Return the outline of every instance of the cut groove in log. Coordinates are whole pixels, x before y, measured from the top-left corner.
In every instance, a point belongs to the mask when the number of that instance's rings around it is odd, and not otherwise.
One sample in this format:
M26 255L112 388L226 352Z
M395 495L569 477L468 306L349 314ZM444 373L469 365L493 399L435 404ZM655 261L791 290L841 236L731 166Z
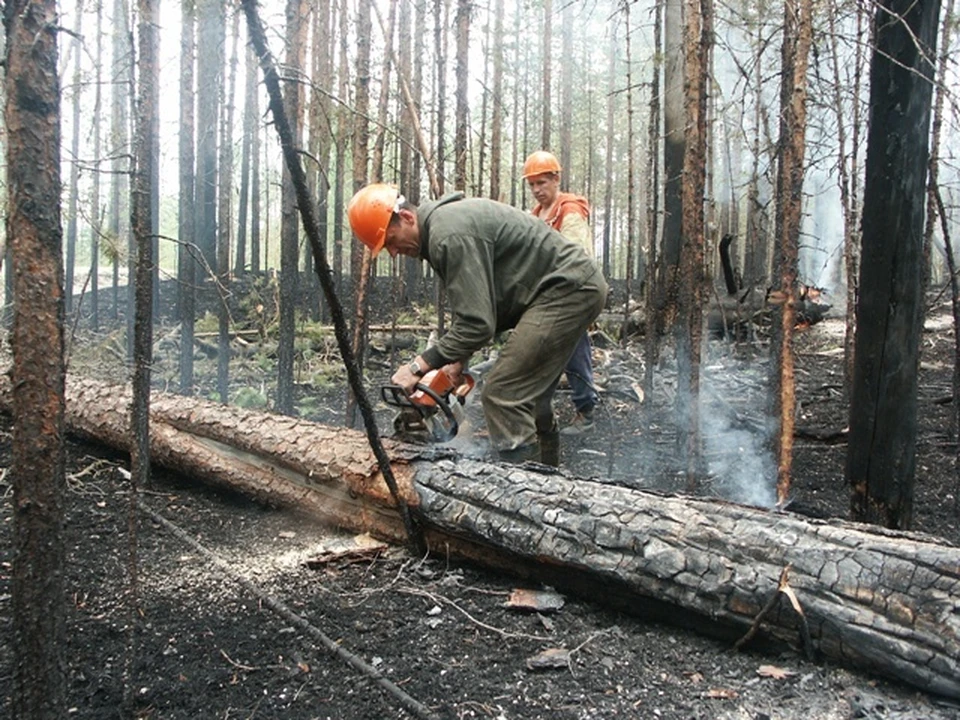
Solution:
M960 549L924 534L892 531L839 520L823 521L708 499L639 491L526 467L504 466L461 457L450 451L389 442L385 442L401 492L424 526L429 549L543 581L587 598L650 618L684 625L732 641L745 635L779 588L781 573L789 565L791 588L804 612L807 629L790 603L779 602L761 621L758 636L771 643L797 645L803 633L822 656L952 698L960 698ZM155 463L203 480L230 487L267 503L299 509L331 525L404 543L404 529L363 433L155 392L151 402L151 446ZM70 431L122 450L127 449L129 390L84 379L69 378L66 419ZM9 413L9 379L4 375L0 404Z

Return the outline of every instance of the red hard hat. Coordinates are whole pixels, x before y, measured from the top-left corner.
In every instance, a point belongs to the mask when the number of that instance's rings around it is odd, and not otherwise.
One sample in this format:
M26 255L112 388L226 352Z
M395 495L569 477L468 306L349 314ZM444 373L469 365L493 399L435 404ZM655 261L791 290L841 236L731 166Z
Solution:
M540 150L530 154L523 165L522 178L526 179L533 176L549 173L560 173L561 167L556 157L548 151Z
M397 210L401 197L397 188L391 185L380 183L373 183L362 188L353 196L348 205L347 212L350 224L354 233L370 250L372 257L376 257L383 247L385 240L387 227L393 215Z

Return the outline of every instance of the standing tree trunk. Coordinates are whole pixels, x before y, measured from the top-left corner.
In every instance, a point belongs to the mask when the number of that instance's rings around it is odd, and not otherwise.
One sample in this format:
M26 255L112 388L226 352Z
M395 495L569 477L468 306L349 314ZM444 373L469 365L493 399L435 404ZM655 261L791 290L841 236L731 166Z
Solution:
M847 478L852 490L851 512L854 520L879 524L889 528L909 528L912 521L917 421L917 380L922 313L923 212L928 162L928 142L939 0L917 3L907 0L884 0L877 8L874 24L876 44L871 63L870 116L866 158L862 234L863 249L857 310L854 383L851 401Z
M470 13L471 0L458 0L456 19L456 99L454 153L455 159L455 190L465 191L467 186L467 157L468 115L469 51Z
M549 150L551 146L551 109L552 97L551 93L552 79L552 28L553 4L552 0L543 0L543 12L544 24L542 38L542 70L541 85L542 89L541 108L542 115L541 130L541 149Z
M677 325L677 419L679 451L686 462L687 490L696 490L697 479L702 476L701 467L700 395L699 380L703 318L702 298L704 283L704 205L706 154L706 102L707 64L712 37L712 0L685 0L686 13L683 44L685 88L684 113L685 119L682 197L682 240L680 262L679 317Z
M614 132L607 132L605 148L605 185L603 223L601 246L601 267L603 275L607 278L611 278L611 256L613 225L613 194L614 182L613 178L614 156ZM609 42L609 62L606 105L606 128L612 128L614 123L616 100L618 96L616 89L616 74L618 39L615 24L611 27Z
M216 274L217 203L217 152L216 148L219 111L218 102L221 92L223 61L224 13L223 0L195 0L198 15L197 122L196 223L195 238L202 272Z
M492 11L494 15L493 46L493 56L491 122L490 183L490 189L489 198L496 200L501 200L500 178L501 174L503 109L503 79L504 47L503 28L504 0L495 0Z
M228 65L230 74L222 85L222 104L219 159L218 220L218 261L219 277L218 292L220 296L218 307L218 362L217 385L221 403L229 402L230 312L227 300L230 291L231 273L230 253L233 224L232 216L233 186L233 128L240 12L235 10L232 27L232 46Z
M654 376L654 372L659 360L660 347L658 333L653 331L653 309L657 301L658 276L656 269L659 261L658 250L658 221L660 190L659 186L660 128L661 113L660 96L660 76L662 63L658 61L653 63L652 71L648 133L648 154L646 187L649 200L647 210L647 229L648 247L647 270L645 274L645 302L647 314L647 330L645 334L645 368L643 386L644 391L648 397L652 397ZM656 0L654 12L654 48L658 57L662 38L662 16L663 0Z
M563 171L561 175L561 190L568 192L571 186L572 165L573 85L573 71L576 64L573 60L573 3L565 3L562 9L561 20L561 57L563 61L560 68L560 98L559 161ZM586 188L584 183L579 183L578 187ZM634 187L631 182L628 187Z
M633 271L633 258L635 245L636 227L635 195L633 191L635 186L635 159L633 89L632 58L632 34L630 30L630 2L624 2L622 6L624 19L626 54L625 62L626 68L627 137L627 181L626 185L627 205L627 223L624 309L620 337L622 346L626 346L628 335L629 308L631 303Z
M76 22L71 50L74 62L74 69L72 83L72 129L69 185L68 189L67 214L65 287L65 314L70 315L73 310L75 260L78 231L78 204L79 188L81 101L82 94L81 57L82 20L84 12L84 0L79 0L76 7Z
M664 83L663 96L664 118L664 146L663 230L658 282L659 294L655 316L648 321L648 332L661 332L674 322L676 314L681 246L682 222L682 184L685 152L684 109L684 76L682 0L664 0Z
M102 105L102 93L101 72L103 52L103 9L102 2L97 2L97 26L95 48L94 104L93 115L95 119L93 123L93 168L90 195L90 280L99 276L100 241L102 230L100 167L101 143L101 125L99 121ZM91 328L99 329L99 301L92 292L91 297ZM99 283L95 282L92 287L97 288L96 296L98 295Z
M181 331L179 366L179 376L180 394L193 395L194 375L193 350L194 340L196 289L196 244L195 143L195 92L194 79L196 16L195 0L181 0L180 86L179 143L178 290L179 294L178 315Z
M369 178L368 155L369 134L368 115L370 87L370 38L372 33L371 0L359 0L357 28L357 67L354 122L353 129L353 189L354 193L367 184ZM355 310L352 329L356 338L365 321L362 310L368 288L371 269L370 249L353 242L350 249L351 263L351 274L353 281L353 306ZM346 399L345 423L349 428L356 425L356 400L349 392ZM358 358L359 368L363 368L362 358ZM356 339L351 348L354 352L357 344Z
M129 222L129 214L126 210L128 198L129 136L128 105L132 88L127 80L131 58L128 24L127 0L114 0L111 59L112 91L111 108L110 153L113 158L112 167L110 211L110 234L112 245L112 319L116 320L119 315L119 273L122 254L123 241ZM95 274L91 279L91 318L98 318L98 279Z
M257 69L256 58L249 46L245 51L245 80L241 146L240 177L237 218L237 232L234 273L238 278L246 273L247 262L248 211L250 206L251 184L251 158L258 119L257 106Z
M285 164L282 173L281 200L280 314L278 346L276 411L291 416L294 412L294 352L296 313L299 279L299 236L300 222L297 206L296 192L288 169ZM288 40L286 56L286 65L291 75L299 75L305 65L306 40L305 36L307 8L306 0L286 0L286 36ZM301 85L298 79L292 77L284 86L284 108L294 135L293 142L300 148L302 143L302 116Z
M344 194L346 179L346 161L350 132L352 126L350 109L340 104L337 114L337 128L335 138L334 182L333 195L335 224L334 229L332 268L334 283L338 296L343 296L343 281L344 247L343 236L344 224L341 219L344 215ZM349 97L348 28L348 2L343 2L339 11L339 51L338 90L340 97Z
M812 40L812 0L788 0L785 5L782 57L781 111L777 189L776 233L777 237L777 276L780 281L779 294L781 302L778 323L774 323L771 347L773 358L775 412L779 419L779 435L773 439L778 462L777 500L780 505L786 502L790 485L796 400L792 340L796 314L799 239L803 201L802 197L806 125L807 72L808 58Z
M23 0L7 2L3 9L6 38L5 79L5 111L8 193L6 232L11 247L15 310L11 336L13 400L12 478L15 551L12 572L12 613L16 654L12 692L13 717L25 720L57 720L67 716L66 700L64 546L63 542L65 466L63 437L65 373L63 327L64 322L60 166L60 90L57 72L57 9L54 0Z

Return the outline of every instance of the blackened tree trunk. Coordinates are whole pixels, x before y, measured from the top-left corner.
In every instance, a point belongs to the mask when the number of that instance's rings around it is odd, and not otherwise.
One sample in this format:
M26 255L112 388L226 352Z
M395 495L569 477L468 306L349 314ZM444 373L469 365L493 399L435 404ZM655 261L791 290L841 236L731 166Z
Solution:
M652 320L657 323L647 331L662 332L668 324L672 323L676 313L681 246L682 220L682 185L685 149L684 120L684 85L682 0L665 0L664 11L664 146L663 231L658 283L659 294L656 313Z
M299 281L299 238L300 220L297 208L296 192L288 169L284 165L281 192L281 207L280 311L277 359L278 372L276 406L278 412L288 415L294 414L294 353L296 310ZM305 37L307 8L305 0L286 0L286 34L287 40L286 65L295 76L305 67L306 42ZM294 143L300 148L302 141L302 93L300 80L294 78L284 85L284 108L291 125Z
M906 0L886 0L877 7L874 23L876 44L871 63L870 117L867 141L862 232L863 249L857 310L854 383L851 401L847 478L852 490L852 518L893 528L909 528L912 520L917 421L917 380L922 313L923 214L928 162L928 144L939 0L917 3Z
M13 522L15 550L12 573L12 611L15 659L11 703L13 717L25 720L57 720L66 716L64 544L62 536L65 475L63 434L64 412L64 323L60 159L60 90L57 72L58 11L54 0L17 0L4 4L6 43L5 74L5 110L8 193L6 231L11 250L15 305L11 341L14 427L12 445Z
M658 293L658 276L656 270L659 261L658 248L660 145L661 113L660 91L662 62L656 60L652 65L648 133L648 150L646 183L648 202L646 219L648 244L647 271L645 275L644 295L647 312L647 331L645 335L645 366L643 388L648 397L652 397L655 368L658 364L660 348L659 335L653 331L652 316ZM662 40L662 16L663 0L656 0L654 11L654 48L657 57L661 57L659 50ZM608 176L608 188L611 181Z
M179 141L178 260L178 317L181 329L181 339L179 363L179 382L181 394L189 395L193 394L194 376L193 348L194 342L196 291L196 251L195 232L196 228L195 161L195 101L194 70L196 43L196 21L195 0L181 0L180 74Z
M343 295L344 235L344 223L340 219L344 217L346 174L346 162L350 133L352 126L350 109L341 104L338 108L335 142L334 178L333 188L334 217L338 219L334 226L332 267L334 283L338 296ZM344 2L339 9L339 33L338 90L340 97L349 97L349 67L348 56L349 18L348 3Z
M627 205L627 220L624 304L625 310L622 321L621 334L621 342L625 347L628 337L628 330L627 326L631 301L633 273L633 258L635 250L636 224L636 215L634 187L635 179L635 154L632 60L632 43L633 37L630 31L630 2L623 2L622 7L625 29L625 45L627 124L627 181L626 185Z
M776 276L779 281L779 322L774 323L771 343L775 413L779 420L779 431L773 439L778 464L777 499L782 504L787 500L792 470L793 433L796 407L794 365L792 342L796 315L799 239L803 200L802 196L806 129L807 69L812 37L812 0L789 0L785 3L782 54L782 68L779 153L777 185L776 234Z

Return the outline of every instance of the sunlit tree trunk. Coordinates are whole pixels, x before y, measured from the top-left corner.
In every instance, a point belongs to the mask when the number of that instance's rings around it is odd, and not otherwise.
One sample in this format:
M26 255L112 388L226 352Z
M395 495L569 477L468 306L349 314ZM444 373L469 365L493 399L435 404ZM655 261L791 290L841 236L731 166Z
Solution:
M61 207L60 90L57 68L58 18L55 0L12 0L4 5L5 53L5 118L7 165L7 199L6 236L9 240L14 291L14 317L10 340L12 352L13 428L11 465L14 551L11 584L14 669L10 696L13 717L34 720L57 720L66 716L65 550L63 542L65 469L64 464L64 320Z
M706 161L706 93L708 60L712 38L712 0L685 0L685 15L683 44L685 85L684 112L684 141L682 207L682 240L680 260L679 319L677 326L677 388L676 405L679 451L686 461L687 491L696 491L702 472L699 378L703 320L704 262L705 231L704 222L704 204Z
M878 6L874 20L876 44L871 61L870 113L866 155L862 235L863 248L857 309L854 384L851 399L847 478L852 490L851 512L854 519L907 530L911 524L916 463L917 381L922 314L923 215L928 163L928 137L940 1L917 3L906 0L886 0Z
M788 498L792 472L792 455L796 405L793 349L792 342L796 314L799 241L803 202L804 159L807 116L807 68L812 39L812 0L787 0L785 5L783 39L781 58L782 71L776 221L776 274L779 284L779 313L774 322L771 345L773 377L773 397L779 432L773 439L778 466L777 491L778 503L784 504Z

